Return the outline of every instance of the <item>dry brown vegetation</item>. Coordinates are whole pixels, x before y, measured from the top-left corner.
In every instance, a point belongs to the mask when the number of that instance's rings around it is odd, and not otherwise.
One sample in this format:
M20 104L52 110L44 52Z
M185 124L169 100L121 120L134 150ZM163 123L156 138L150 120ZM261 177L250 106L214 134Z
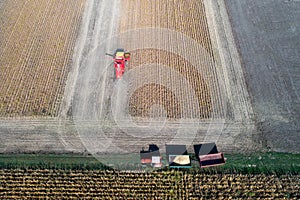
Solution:
M177 100L176 101L176 96L169 89L164 86L157 84L152 83L154 84L142 85L144 86L138 89L137 89L131 97L129 101L129 113L133 116L140 116L145 117L149 116L149 112L151 108L152 105L163 105L163 106L167 113L166 113L168 118L180 118L181 110ZM148 98L146 97L150 96L147 94L153 94Z
M83 198L102 199L203 199L284 199L298 199L300 187L299 176L251 175L230 174L220 175L217 174L211 175L173 171L163 172L142 173L126 172L75 170L9 170L0 170L0 199L39 198L62 199L62 198L73 199Z
M165 87L154 81L155 88L141 85L139 89L130 97L129 106L129 111L132 116L140 116L145 117L153 104L161 104L167 112L167 117L172 118L207 118L211 117L212 109L212 89L219 87L210 83L216 84L215 78L215 70L206 66L205 70L200 72L187 60L177 54L157 49L145 49L141 48L132 52L132 58L127 69L129 70L141 65L152 63L161 64L168 67L182 75L193 89L196 95L199 109L189 106L189 112L188 116L182 114L182 109L187 110L179 105L184 105L179 100L183 98L176 96L173 91L182 89L180 81L175 77L171 77L167 75L163 78L168 79L172 86L167 92ZM122 3L124 6L122 18L127 22L120 25L120 32L148 27L165 28L179 32L193 39L205 49L207 53L206 55L195 55L199 61L209 59L213 60L214 55L212 49L208 27L203 2L198 0L186 1L174 0L170 1L166 0L153 1L143 0L132 0L134 1L123 0ZM134 77L136 84L143 83L144 76ZM203 74L207 77L213 77L212 80L205 80ZM140 35L141 38L147 39L147 35ZM159 67L157 67L157 74L161 73ZM162 94L160 98L156 97L158 94ZM171 39L165 43L172 42L172 37ZM193 99L189 97L192 105Z
M176 0L155 0L151 1L147 0L122 0L123 10L122 18L125 23L121 23L120 28L121 32L128 30L149 27L155 27L171 29L185 34L199 43L213 56L211 42L207 22L203 0L192 0L188 1Z
M189 62L178 55L161 50L151 49L146 49L142 50L132 51L133 58L128 67L129 70L137 66L149 63L158 63L162 65L170 67L173 70L182 75L193 89L197 97L199 109L200 112L194 113L196 112L191 111L189 116L196 118L206 118L210 117L211 107L211 98L209 90L206 83L199 72ZM172 88L166 88L163 84L155 83L151 84L151 86L147 85L143 86L134 92L130 98L129 107L130 114L133 116L141 116L146 117L151 105L157 104L162 105L167 112L167 118L182 118L184 117L181 111L180 98L176 97L173 91L180 89L178 77L166 74L165 78L167 82L171 83ZM143 76L138 78L135 78L138 82L143 80ZM161 73L158 65L156 72ZM193 101L190 97L189 101Z
M85 0L28 0L24 1L16 0L4 1L0 14L0 25L1 23L0 35L0 116L33 116L37 115L50 116L54 116L58 113L63 93L66 78L71 62L75 40L77 36Z

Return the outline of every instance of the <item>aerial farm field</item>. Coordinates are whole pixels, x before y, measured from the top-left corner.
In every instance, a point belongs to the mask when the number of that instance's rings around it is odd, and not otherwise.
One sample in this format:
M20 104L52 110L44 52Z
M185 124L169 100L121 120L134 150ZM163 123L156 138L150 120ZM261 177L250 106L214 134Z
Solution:
M259 137L254 131L254 122L251 118L253 114L248 95L237 53L234 49L233 36L229 37L229 42L223 41L219 35L225 30L214 28L217 24L214 20L207 18L206 7L212 16L216 14L209 2L199 1L191 1L187 4L181 1L157 1L153 4L149 1L121 1L123 8L121 12L115 4L109 5L102 11L104 16L107 9L116 11L122 13L119 24L115 25L115 15L110 16L111 23L108 31L99 36L103 40L96 40L93 44L90 52L83 57L74 91L70 113L82 142L90 152L111 152L137 151L149 143L155 143L163 147L165 143L184 143L189 145L195 142L204 142L215 141L225 150L244 150L257 149L261 145L259 140L252 140ZM112 63L103 56L106 51L110 53L121 46L131 53L131 59L122 80L115 81ZM224 60L221 56L234 57L229 60Z
M54 11L49 11L50 15L66 14L70 17L62 21L63 30L57 25L59 35L44 34L34 30L34 24L30 26L33 30L27 33L29 39L17 49L24 50L29 56L20 56L16 53L11 53L11 48L6 48L7 54L2 56L3 62L10 62L2 66L8 73L14 73L14 77L21 80L20 85L10 79L3 79L6 85L1 104L3 109L0 128L3 142L0 147L2 152L83 152L88 151L93 153L112 152L137 152L144 146L154 142L163 147L166 143L184 143L188 145L201 142L216 142L221 149L229 151L250 151L262 148L264 141L256 131L250 99L243 76L243 72L230 28L222 26L221 20L229 23L223 3L220 10L214 9L218 5L209 1L192 1L188 4L181 1L159 1L152 3L148 1L115 1L111 3L104 1L75 1L72 9L63 5ZM104 53L112 53L121 46L132 54L123 79L118 81L114 77L114 70L110 59ZM52 20L61 19L61 17L51 17L42 24L46 27L51 27ZM11 56L24 57L24 64L20 66ZM17 31L5 30L3 34L21 34L22 27ZM40 12L46 16L47 6L50 1L44 1L45 7ZM52 73L43 78L44 71L38 76L39 70L47 70ZM4 36L7 45L13 44L14 39ZM20 18L26 20L27 11L20 12ZM15 73L17 67L23 67L26 72ZM25 24L16 20L13 27ZM63 9L71 9L74 17L68 15L69 10ZM8 89L15 85L21 90ZM3 7L7 12L17 10ZM26 45L32 40L35 46ZM43 51L39 49L47 49L50 44L49 50ZM31 81L43 81L36 84Z
M67 155L90 155L111 167L110 155L122 157L138 155L142 147L155 142L165 153L165 144L186 144L189 151L195 143L215 142L220 151L227 153L242 153L248 155L252 152L273 151L300 153L299 138L299 66L299 1L268 0L264 1L254 0L227 1L221 0L75 0L0 0L0 153L4 155L11 153L42 153L46 157L51 153ZM86 197L116 199L160 199L237 198L288 198L297 199L299 195L299 163L291 161L291 168L296 169L293 175L271 171L265 174L253 175L246 173L256 169L256 165L245 165L246 174L223 173L219 171L165 171L149 173L96 170L72 169L31 169L27 167L20 169L0 166L0 198L34 198L43 196L55 199L64 197L75 198ZM117 48L123 48L132 54L121 79L116 80L113 62L105 53L113 54ZM257 163L265 158L259 157ZM251 156L244 157L251 160Z

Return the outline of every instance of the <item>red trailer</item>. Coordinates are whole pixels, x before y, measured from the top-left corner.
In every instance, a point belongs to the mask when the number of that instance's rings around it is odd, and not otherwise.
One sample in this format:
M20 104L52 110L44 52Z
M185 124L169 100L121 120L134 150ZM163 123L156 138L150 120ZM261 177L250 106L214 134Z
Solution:
M203 168L214 166L222 165L226 163L223 153L219 152L218 153L217 147L215 143L206 143L204 144L196 144L194 145L194 149L196 157L200 164L200 167Z
M124 73L127 62L128 61L130 60L130 53L125 51L124 49L120 48L118 49L117 49L113 55L111 54L106 53L106 55L113 57L114 63L115 73L116 79L120 79Z

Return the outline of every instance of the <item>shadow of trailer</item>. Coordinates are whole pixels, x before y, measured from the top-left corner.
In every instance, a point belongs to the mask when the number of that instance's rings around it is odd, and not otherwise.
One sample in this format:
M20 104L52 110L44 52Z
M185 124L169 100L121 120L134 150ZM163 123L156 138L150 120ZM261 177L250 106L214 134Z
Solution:
M224 154L220 152L218 152L217 147L215 143L206 143L204 144L200 144L194 145L194 149L196 157L199 162L201 168L211 167L213 166L217 166L225 164L225 161Z

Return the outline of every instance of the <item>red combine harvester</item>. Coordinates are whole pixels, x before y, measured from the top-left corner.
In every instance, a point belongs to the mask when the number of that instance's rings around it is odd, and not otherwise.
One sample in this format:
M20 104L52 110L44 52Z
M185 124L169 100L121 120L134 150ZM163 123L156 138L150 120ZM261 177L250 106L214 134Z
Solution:
M129 52L125 52L125 50L121 48L120 48L116 50L114 54L110 54L106 53L106 55L113 57L116 79L120 79L122 76L124 74L127 61L131 60L130 59L130 54Z

